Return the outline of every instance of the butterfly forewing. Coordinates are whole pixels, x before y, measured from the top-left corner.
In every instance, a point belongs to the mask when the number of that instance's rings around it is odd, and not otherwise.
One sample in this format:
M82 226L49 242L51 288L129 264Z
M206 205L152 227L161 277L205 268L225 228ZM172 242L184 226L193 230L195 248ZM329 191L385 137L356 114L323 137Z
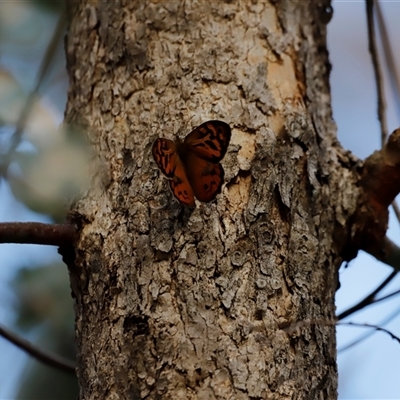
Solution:
M177 164L178 154L177 156L176 146L174 142L168 139L162 138L158 138L153 145L152 151L154 159L162 172L169 178L173 178L175 169Z
M180 203L192 208L195 204L193 191L187 178L184 166L178 155L175 143L170 140L162 138L159 138L154 142L152 150L153 156L160 170L170 179L169 183L174 196L178 199Z
M195 129L188 135L186 137L183 144L192 152L203 158L212 162L219 162L224 156L227 150L231 136L231 130L228 124L224 122L215 120L212 120L204 123Z

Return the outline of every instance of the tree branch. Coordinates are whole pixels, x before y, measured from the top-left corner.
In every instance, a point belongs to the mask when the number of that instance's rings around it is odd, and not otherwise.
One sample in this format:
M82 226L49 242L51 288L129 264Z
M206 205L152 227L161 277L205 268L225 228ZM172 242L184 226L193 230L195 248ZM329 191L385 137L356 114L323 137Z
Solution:
M367 18L368 32L368 37L369 49L371 56L374 72L377 91L378 103L377 109L378 119L380 124L381 130L381 141L383 147L388 135L388 131L385 113L386 106L385 101L382 75L376 43L375 39L374 16L373 14L374 0L367 0L366 3Z
M400 78L397 69L396 64L393 53L392 48L383 15L379 1L377 1L376 4L378 27L382 44L384 51L385 59L387 67L389 74L390 83L397 106L398 115L400 115Z
M387 209L400 191L400 128L397 128L390 136L384 147L379 151L375 152L365 160L360 183L367 195L384 208Z
M375 298L378 293L392 281L397 274L397 271L393 271L377 288L358 303L352 307L337 315L337 320L339 321L353 314L371 304L375 302Z
M344 250L343 255L345 260L353 259L360 248L383 262L399 270L399 248L385 236L388 224L389 213L388 208L393 202L395 198L400 192L400 128L392 133L382 149L375 152L365 160L360 173L358 184L361 190L355 215L354 215L351 240Z
M388 334L391 338L395 340L400 344L400 338L387 329L381 327L377 325L364 323L344 322L340 322L335 319L328 320L328 319L324 320L304 320L279 324L279 328L289 334L294 334L295 330L299 328L306 327L314 325L327 326L338 325L336 326L342 325L341 326L345 325L357 327L367 328L371 328L376 331L380 331ZM398 314L399 310L396 311Z
M74 225L70 224L48 224L32 222L19 223L15 222L9 223L0 223L0 243L38 244L43 245L50 245L62 247L72 247L77 237L77 232Z
M380 331L388 334L391 338L395 340L400 344L400 338L387 329L381 327L377 325L364 323L344 322L337 322L337 325L345 325L357 327L370 328L374 329L376 331Z
M38 348L26 340L20 337L14 333L5 328L0 325L0 335L6 339L41 362L53 367L63 370L70 373L75 373L75 364L70 361L63 358L57 355L46 352Z
M397 72L396 65L393 54L392 48L383 15L379 1L376 4L378 27L382 44L384 51L385 59L388 71L389 72L390 86L392 89L395 100L397 105L398 115L400 115L400 81L399 76ZM400 223L400 210L395 200L392 204L393 209L398 220Z
M367 339L367 338L371 336L376 332L372 331L371 331L366 334L358 338L346 345L338 349L338 353L345 351ZM396 317L400 312L400 308L398 308L394 313L387 318L386 317L385 321L381 322L380 325L383 326L388 323Z
M370 247L370 251L367 252L380 261L394 268L395 272L400 272L400 247L393 242L385 235L383 239L378 245Z
M371 293L354 306L337 315L338 320L343 319L373 303L384 300L386 298L376 299L376 295L393 280L400 270L400 248L389 239L385 234L388 224L388 208L391 203L396 216L400 222L400 211L395 201L396 196L400 190L400 129L394 131L387 142L387 131L383 85L383 81L375 39L373 12L374 0L366 0L369 45L375 76L378 101L378 118L380 123L382 147L381 151L376 152L365 160L360 181L360 185L363 190L359 200L356 216L354 242L350 247L361 248L382 262L393 267L394 271ZM392 82L399 83L394 72L394 63L387 34L379 7L379 3L377 3L379 25L387 63L391 74ZM349 254L357 254L351 250Z

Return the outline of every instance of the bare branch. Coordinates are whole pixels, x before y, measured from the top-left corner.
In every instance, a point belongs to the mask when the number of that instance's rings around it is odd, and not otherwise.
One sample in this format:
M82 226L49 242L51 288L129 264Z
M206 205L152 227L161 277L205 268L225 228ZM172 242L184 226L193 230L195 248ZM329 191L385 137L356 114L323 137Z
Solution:
M57 355L46 352L38 348L26 340L20 337L14 333L5 328L0 325L0 336L1 336L43 363L48 365L65 371L71 373L75 373L75 367L74 363L61 357Z
M399 289L380 298L375 300L373 304L377 304L378 303L386 300L390 298L400 294L400 289Z
M388 135L388 131L385 112L386 106L385 101L383 80L375 38L374 20L373 15L374 0L367 0L366 3L367 18L368 32L369 49L371 56L375 77L376 86L377 90L378 104L377 108L378 118L380 124L381 132L381 142L383 147L387 139Z
M347 350L352 347L353 347L358 344L365 340L371 336L375 333L375 331L371 331L366 334L365 334L346 345L345 346L338 349L338 352L342 352ZM399 308L381 323L380 325L384 326L384 325L388 323L396 317L400 312L400 308Z
M337 315L337 320L339 321L353 314L371 304L375 302L375 298L378 293L385 287L386 287L388 283L392 281L395 276L397 275L397 271L393 271L377 288L358 303L352 307Z
M365 323L344 322L340 322L334 319L328 320L330 319L324 320L322 319L318 320L303 320L278 325L280 329L290 334L294 333L295 330L302 327L312 326L313 325L327 326L338 325L336 326L345 325L357 327L370 328L374 329L376 331L380 331L388 334L391 338L396 340L400 345L400 338L394 334L390 331L377 325ZM399 309L395 312L399 313Z
M381 150L375 152L365 160L360 184L369 196L385 208L388 208L400 191L400 128L397 128L390 136L387 142Z
M400 189L397 183L400 175L399 168L400 159L399 132L394 132L387 143L388 132L385 111L386 107L385 103L382 74L376 45L373 14L374 0L366 0L369 46L375 77L378 101L378 116L381 132L382 151L376 153L370 157L365 162L361 184L365 191L366 196L363 200L366 207L371 216L367 216L362 224L363 228L360 243L363 249L381 261L391 266L395 269L375 290L354 306L338 315L336 319L341 320L375 302L381 301L387 297L376 300L376 295L393 280L400 268L400 248L384 235L387 227L387 208L391 202L398 219L400 220L400 213L397 205L394 200ZM387 62L392 75L392 80L397 78L394 72L394 63L390 48L388 37L385 29L378 3L378 18ZM386 332L398 340L394 335L382 328L375 326L369 326ZM349 324L361 327L360 324ZM360 211L359 217L363 217Z
M371 246L368 252L377 259L382 262L394 268L395 272L400 272L400 247L393 243L386 235L379 244L375 246Z
M21 223L13 222L11 223L0 223L0 243L38 244L45 245L52 245L62 247L72 247L77 237L77 232L73 224L48 224L32 222Z
M359 327L367 328L371 328L375 330L376 331L380 331L386 333L391 336L391 338L395 340L400 344L400 338L387 329L381 327L377 325L370 324L364 323L344 322L338 322L337 325L345 325ZM399 311L400 310L396 311L399 312Z
M385 236L388 224L389 213L388 208L393 202L395 198L400 192L400 128L392 133L382 149L375 152L365 160L363 167L360 170L360 178L358 184L361 189L356 212L354 219L354 226L352 232L352 241L344 251L346 261L357 253L350 249L361 249L376 257L383 262L399 270L400 260L399 251L398 247ZM347 254L351 256L346 258Z
M390 83L397 106L398 115L400 115L400 79L399 75L397 71L396 64L393 54L392 48L387 31L386 26L381 9L380 2L377 0L376 5L378 26L381 40L384 51L385 59L389 74Z
M390 83L397 106L398 115L400 116L400 78L397 71L395 60L393 54L392 48L381 8L379 1L376 4L378 27L383 48L384 52L385 59L389 74ZM400 222L400 210L395 200L392 204L392 206L398 221Z

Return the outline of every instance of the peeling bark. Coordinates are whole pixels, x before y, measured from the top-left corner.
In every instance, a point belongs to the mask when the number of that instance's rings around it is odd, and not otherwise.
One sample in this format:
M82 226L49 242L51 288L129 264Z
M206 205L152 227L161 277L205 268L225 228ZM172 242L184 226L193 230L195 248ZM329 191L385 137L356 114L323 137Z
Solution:
M71 84L65 121L85 126L98 155L92 187L73 210L73 221L81 227L74 265L69 269L76 306L76 331L78 351L78 372L82 399L128 398L169 399L336 399L337 381L335 328L313 324L288 333L278 327L301 320L333 320L335 313L334 296L337 285L337 271L350 230L350 218L355 213L358 195L356 162L336 141L330 106L329 65L326 48L326 23L329 19L328 1L303 2L147 2L71 2L71 19L66 47ZM188 211L175 201L151 156L151 145L158 136L170 138L188 133L192 128L209 119L224 120L232 127L231 144L223 161L226 185L215 201Z

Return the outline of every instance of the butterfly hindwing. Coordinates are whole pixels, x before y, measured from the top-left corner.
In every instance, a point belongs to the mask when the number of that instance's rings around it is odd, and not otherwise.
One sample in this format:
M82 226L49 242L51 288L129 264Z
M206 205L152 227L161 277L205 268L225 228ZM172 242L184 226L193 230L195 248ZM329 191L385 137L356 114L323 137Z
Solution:
M212 120L202 124L186 136L184 143L188 148L191 151L201 157L212 162L218 162L225 156L231 136L231 129L228 124L222 121Z
M191 161L187 166L187 176L196 198L203 202L209 202L215 199L215 198L221 191L224 175L224 171L220 163L213 163L197 156L198 155L191 155Z

